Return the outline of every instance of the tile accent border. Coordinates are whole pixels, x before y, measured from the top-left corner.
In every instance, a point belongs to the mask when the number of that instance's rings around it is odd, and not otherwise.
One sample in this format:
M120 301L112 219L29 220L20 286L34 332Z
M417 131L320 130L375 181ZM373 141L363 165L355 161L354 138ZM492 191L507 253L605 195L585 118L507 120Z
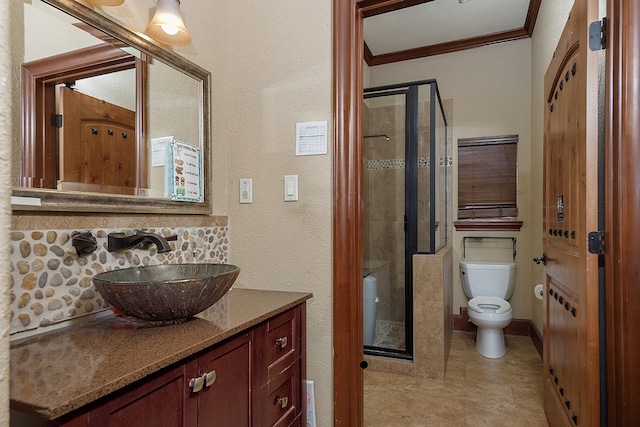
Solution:
M395 158L397 159L365 160L365 169L368 170L403 169L405 169L406 159L404 158ZM418 168L429 168L431 163L431 157L418 157ZM453 161L452 156L439 157L439 166L453 166Z

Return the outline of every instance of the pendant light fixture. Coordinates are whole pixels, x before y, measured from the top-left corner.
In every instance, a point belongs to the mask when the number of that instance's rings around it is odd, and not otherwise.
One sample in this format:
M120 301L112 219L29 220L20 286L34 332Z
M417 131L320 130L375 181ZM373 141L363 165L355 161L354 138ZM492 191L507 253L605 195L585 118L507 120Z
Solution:
M185 26L181 16L179 0L157 0L157 7L156 12L153 18L146 28L146 34L158 41L166 45L178 46L182 46L190 44L192 39Z

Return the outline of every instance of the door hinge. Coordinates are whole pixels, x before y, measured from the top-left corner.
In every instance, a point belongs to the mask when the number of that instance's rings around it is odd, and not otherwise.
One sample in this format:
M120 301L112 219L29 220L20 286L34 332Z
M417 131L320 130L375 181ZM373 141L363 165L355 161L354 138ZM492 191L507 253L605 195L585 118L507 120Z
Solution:
M61 114L51 114L51 126L58 129L62 128L63 122L63 118Z
M588 250L590 254L604 255L605 244L604 239L605 239L603 231L597 231L588 233Z
M607 26L606 17L600 21L596 21L592 22L589 26L589 46L590 50L595 51L602 50L606 48L606 36Z

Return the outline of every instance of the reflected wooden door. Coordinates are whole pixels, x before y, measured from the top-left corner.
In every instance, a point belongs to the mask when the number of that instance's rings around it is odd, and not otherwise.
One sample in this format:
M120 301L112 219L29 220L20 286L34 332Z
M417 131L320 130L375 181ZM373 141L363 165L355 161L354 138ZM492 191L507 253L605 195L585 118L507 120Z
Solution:
M100 100L65 87L60 92L60 109L63 119L63 124L60 135L60 189L68 189L123 194L135 194L137 166L135 123L136 119L134 111Z
M588 252L588 234L598 228L598 53L588 49L588 23L598 19L597 0L578 0L574 5L545 77L546 110L545 115L544 208L544 249L546 256L545 276L544 379L544 405L550 426L599 426L598 256Z

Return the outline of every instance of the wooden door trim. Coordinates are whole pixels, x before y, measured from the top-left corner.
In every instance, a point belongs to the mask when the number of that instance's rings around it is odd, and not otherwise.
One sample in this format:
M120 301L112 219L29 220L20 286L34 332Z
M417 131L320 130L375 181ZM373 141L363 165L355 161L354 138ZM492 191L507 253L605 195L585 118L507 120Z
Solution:
M606 192L605 224L606 248L605 260L606 278L606 292L608 411L609 425L633 425L640 417L640 396L637 392L637 386L640 382L640 372L634 359L640 351L640 336L637 326L640 322L640 288L637 284L639 263L637 253L640 229L637 213L640 209L640 195L637 190L640 186L640 169L636 164L640 156L640 91L638 87L640 80L636 70L640 67L640 4L635 0L608 0L607 13L609 33L607 39L607 108L605 184Z
M363 425L363 377L360 363L363 359L362 302L363 225L362 218L362 177L361 116L363 96L363 76L364 42L362 30L363 11L373 12L378 8L411 3L411 0L333 0L333 106L334 140L333 207L334 211L333 226L333 408L335 426L359 427Z
M55 85L71 81L134 68L136 69L136 109L136 127L136 142L139 160L143 162L138 177L137 188L146 188L146 139L145 112L143 106L146 95L146 68L143 60L109 44L102 44L25 63L21 67L22 113L23 118L22 131L22 172L20 186L35 188L57 188L57 153L55 135L47 130L50 116L55 113Z
M333 75L334 153L334 166L333 199L334 209L333 232L333 356L334 426L363 426L363 378L359 363L363 359L362 314L362 288L356 285L362 280L362 216L361 199L362 185L361 146L359 139L361 132L361 121L360 117L363 88L362 65L363 52L362 17L355 0L333 0Z

